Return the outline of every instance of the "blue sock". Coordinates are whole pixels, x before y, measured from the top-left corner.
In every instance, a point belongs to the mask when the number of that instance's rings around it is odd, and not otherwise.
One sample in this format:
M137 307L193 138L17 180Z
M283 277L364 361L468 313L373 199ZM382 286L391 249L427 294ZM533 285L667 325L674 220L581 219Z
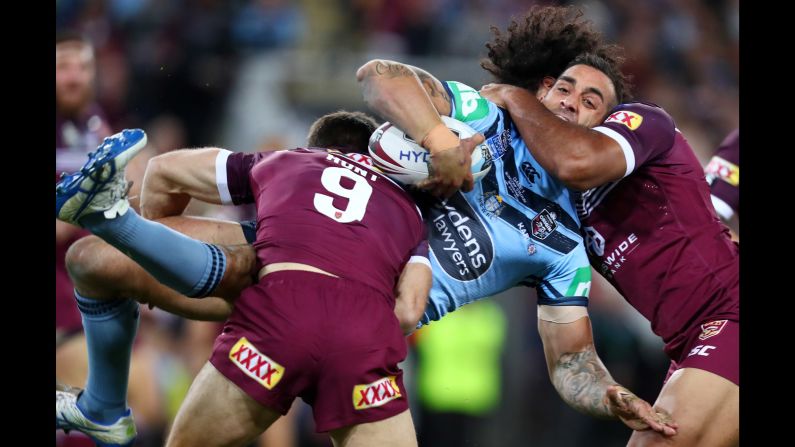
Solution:
M138 302L128 299L120 299L109 301L101 301L81 296L75 291L76 300L82 316L82 321L87 342L88 356L88 378L86 386L77 403L81 411L96 422L108 424L114 422L120 417L126 414L127 408L126 400L131 352L138 325L139 317Z
M93 213L81 218L80 224L134 260L162 283L190 297L205 297L214 290L222 279L226 264L226 256L218 247L185 236L159 223L142 218L130 208L124 215L111 219L106 219L102 213Z

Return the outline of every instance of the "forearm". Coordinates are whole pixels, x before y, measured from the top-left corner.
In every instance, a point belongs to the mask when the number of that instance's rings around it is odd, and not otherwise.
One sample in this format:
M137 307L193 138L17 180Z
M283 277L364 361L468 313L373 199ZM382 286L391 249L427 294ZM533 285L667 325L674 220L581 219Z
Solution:
M589 156L595 151L594 143L587 128L573 125L565 122L552 113L528 90L516 87L511 89L510 93L503 96L505 104L519 132L536 160L549 172L559 178L575 177L570 171L588 160Z
M149 163L145 174L141 191L141 211L143 216L149 219L154 219L181 214L187 206L192 197L208 203L221 204L215 176L216 172L215 160L220 149L214 148L200 149L175 151L152 158Z
M608 404L607 395L607 388L613 385L617 385L595 352L593 345L589 345L584 351L568 353L561 355L557 362L550 370L550 377L558 393L567 404L579 411L593 416L605 418L615 418Z
M151 220L167 217L181 215L189 203L191 198L188 194L181 192L179 188L171 182L167 176L163 174L162 169L154 168L151 163L145 174L141 194L140 207L142 216Z
M440 113L449 113L450 100L440 83L428 74L405 64L384 60L372 60L357 70L357 79L362 86L364 101L374 111L409 135L421 145L430 132L441 125L443 135L425 146L433 153L437 151L454 147L458 144L458 140L452 132L446 130L441 121Z
M396 298L395 309L395 313L399 321L404 334L410 334L416 327L418 322L422 316L426 306L427 300L432 284L432 275L430 267L422 263L410 263L405 266L397 285L395 293Z

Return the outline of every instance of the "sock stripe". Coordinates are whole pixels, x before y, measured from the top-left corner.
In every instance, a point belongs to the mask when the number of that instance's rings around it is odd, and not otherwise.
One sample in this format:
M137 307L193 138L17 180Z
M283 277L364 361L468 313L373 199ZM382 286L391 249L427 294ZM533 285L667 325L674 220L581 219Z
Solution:
M205 297L215 289L222 280L225 269L226 259L222 251L216 246L209 244L205 244L210 251L212 260L210 271L205 283L197 293L191 296L194 297Z
M75 290L75 297L78 308L82 314L95 316L100 315L108 315L113 314L120 308L128 302L128 299L122 298L114 300L106 301L97 300L81 296Z

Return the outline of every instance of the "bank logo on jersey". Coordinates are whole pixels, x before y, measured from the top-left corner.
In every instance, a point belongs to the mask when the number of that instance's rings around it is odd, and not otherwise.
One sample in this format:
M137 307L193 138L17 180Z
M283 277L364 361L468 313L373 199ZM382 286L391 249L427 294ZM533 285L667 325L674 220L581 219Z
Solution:
M546 209L544 209L533 218L531 223L532 227L531 229L533 236L542 240L548 237L557 228L556 217L555 213L551 213Z
M701 325L702 333L697 337L701 340L705 340L709 338L719 334L726 325L729 320L716 320L705 323Z
M284 375L285 368L257 350L245 337L241 337L232 348L229 353L229 359L247 375L269 390L276 386Z
M459 281L471 281L483 275L491 266L494 256L494 246L487 230L473 209L461 193L457 193L445 202L439 202L428 209L426 222L428 231L430 247L439 264L450 277Z
M733 186L739 186L739 166L736 165L718 156L713 156L705 169L705 173L707 178L707 182L711 184L714 179L719 178Z
M631 130L636 130L641 124L643 120L642 116L636 113L629 111L619 111L612 114L606 119L605 123L616 122L624 125Z
M402 397L400 390L396 381L396 376L388 376L368 384L355 385L353 389L353 405L356 410L362 410L368 408L381 406L392 400Z
M455 118L463 122L476 120L484 118L488 113L488 105L487 100L482 97L475 89L459 82L451 81L447 83L453 94L453 99L455 106Z
M605 244L605 240L603 236L594 228L590 226L585 226L587 227L583 227L583 232L585 236L586 247L590 252L599 257L602 257L604 254Z

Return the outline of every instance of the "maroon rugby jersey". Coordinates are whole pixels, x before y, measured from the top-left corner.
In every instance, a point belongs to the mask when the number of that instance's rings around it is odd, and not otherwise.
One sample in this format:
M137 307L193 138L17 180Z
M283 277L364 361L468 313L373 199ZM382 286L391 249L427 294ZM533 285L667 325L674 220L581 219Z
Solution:
M260 265L282 262L296 262L311 265L344 278L364 283L391 296L403 267L412 255L428 257L425 229L419 210L403 189L368 166L354 162L342 155L321 150L299 148L288 151L230 154L226 161L226 181L229 197L221 199L235 204L257 203L257 225L255 247ZM219 192L223 189L219 179Z
M710 202L710 189L705 179L702 167L686 140L675 127L673 120L664 110L652 104L631 103L620 105L613 109L604 123L594 129L618 141L627 160L627 171L623 179L583 192L577 203L591 263L640 313L650 320L654 332L664 339L668 355L674 355L681 346L687 328L706 319L731 319L739 322L739 249L730 239L727 229L720 222Z
M728 220L739 210L739 168L740 164L739 155L739 129L736 129L725 138L705 169L706 178L711 188L711 192L716 210L721 217Z

